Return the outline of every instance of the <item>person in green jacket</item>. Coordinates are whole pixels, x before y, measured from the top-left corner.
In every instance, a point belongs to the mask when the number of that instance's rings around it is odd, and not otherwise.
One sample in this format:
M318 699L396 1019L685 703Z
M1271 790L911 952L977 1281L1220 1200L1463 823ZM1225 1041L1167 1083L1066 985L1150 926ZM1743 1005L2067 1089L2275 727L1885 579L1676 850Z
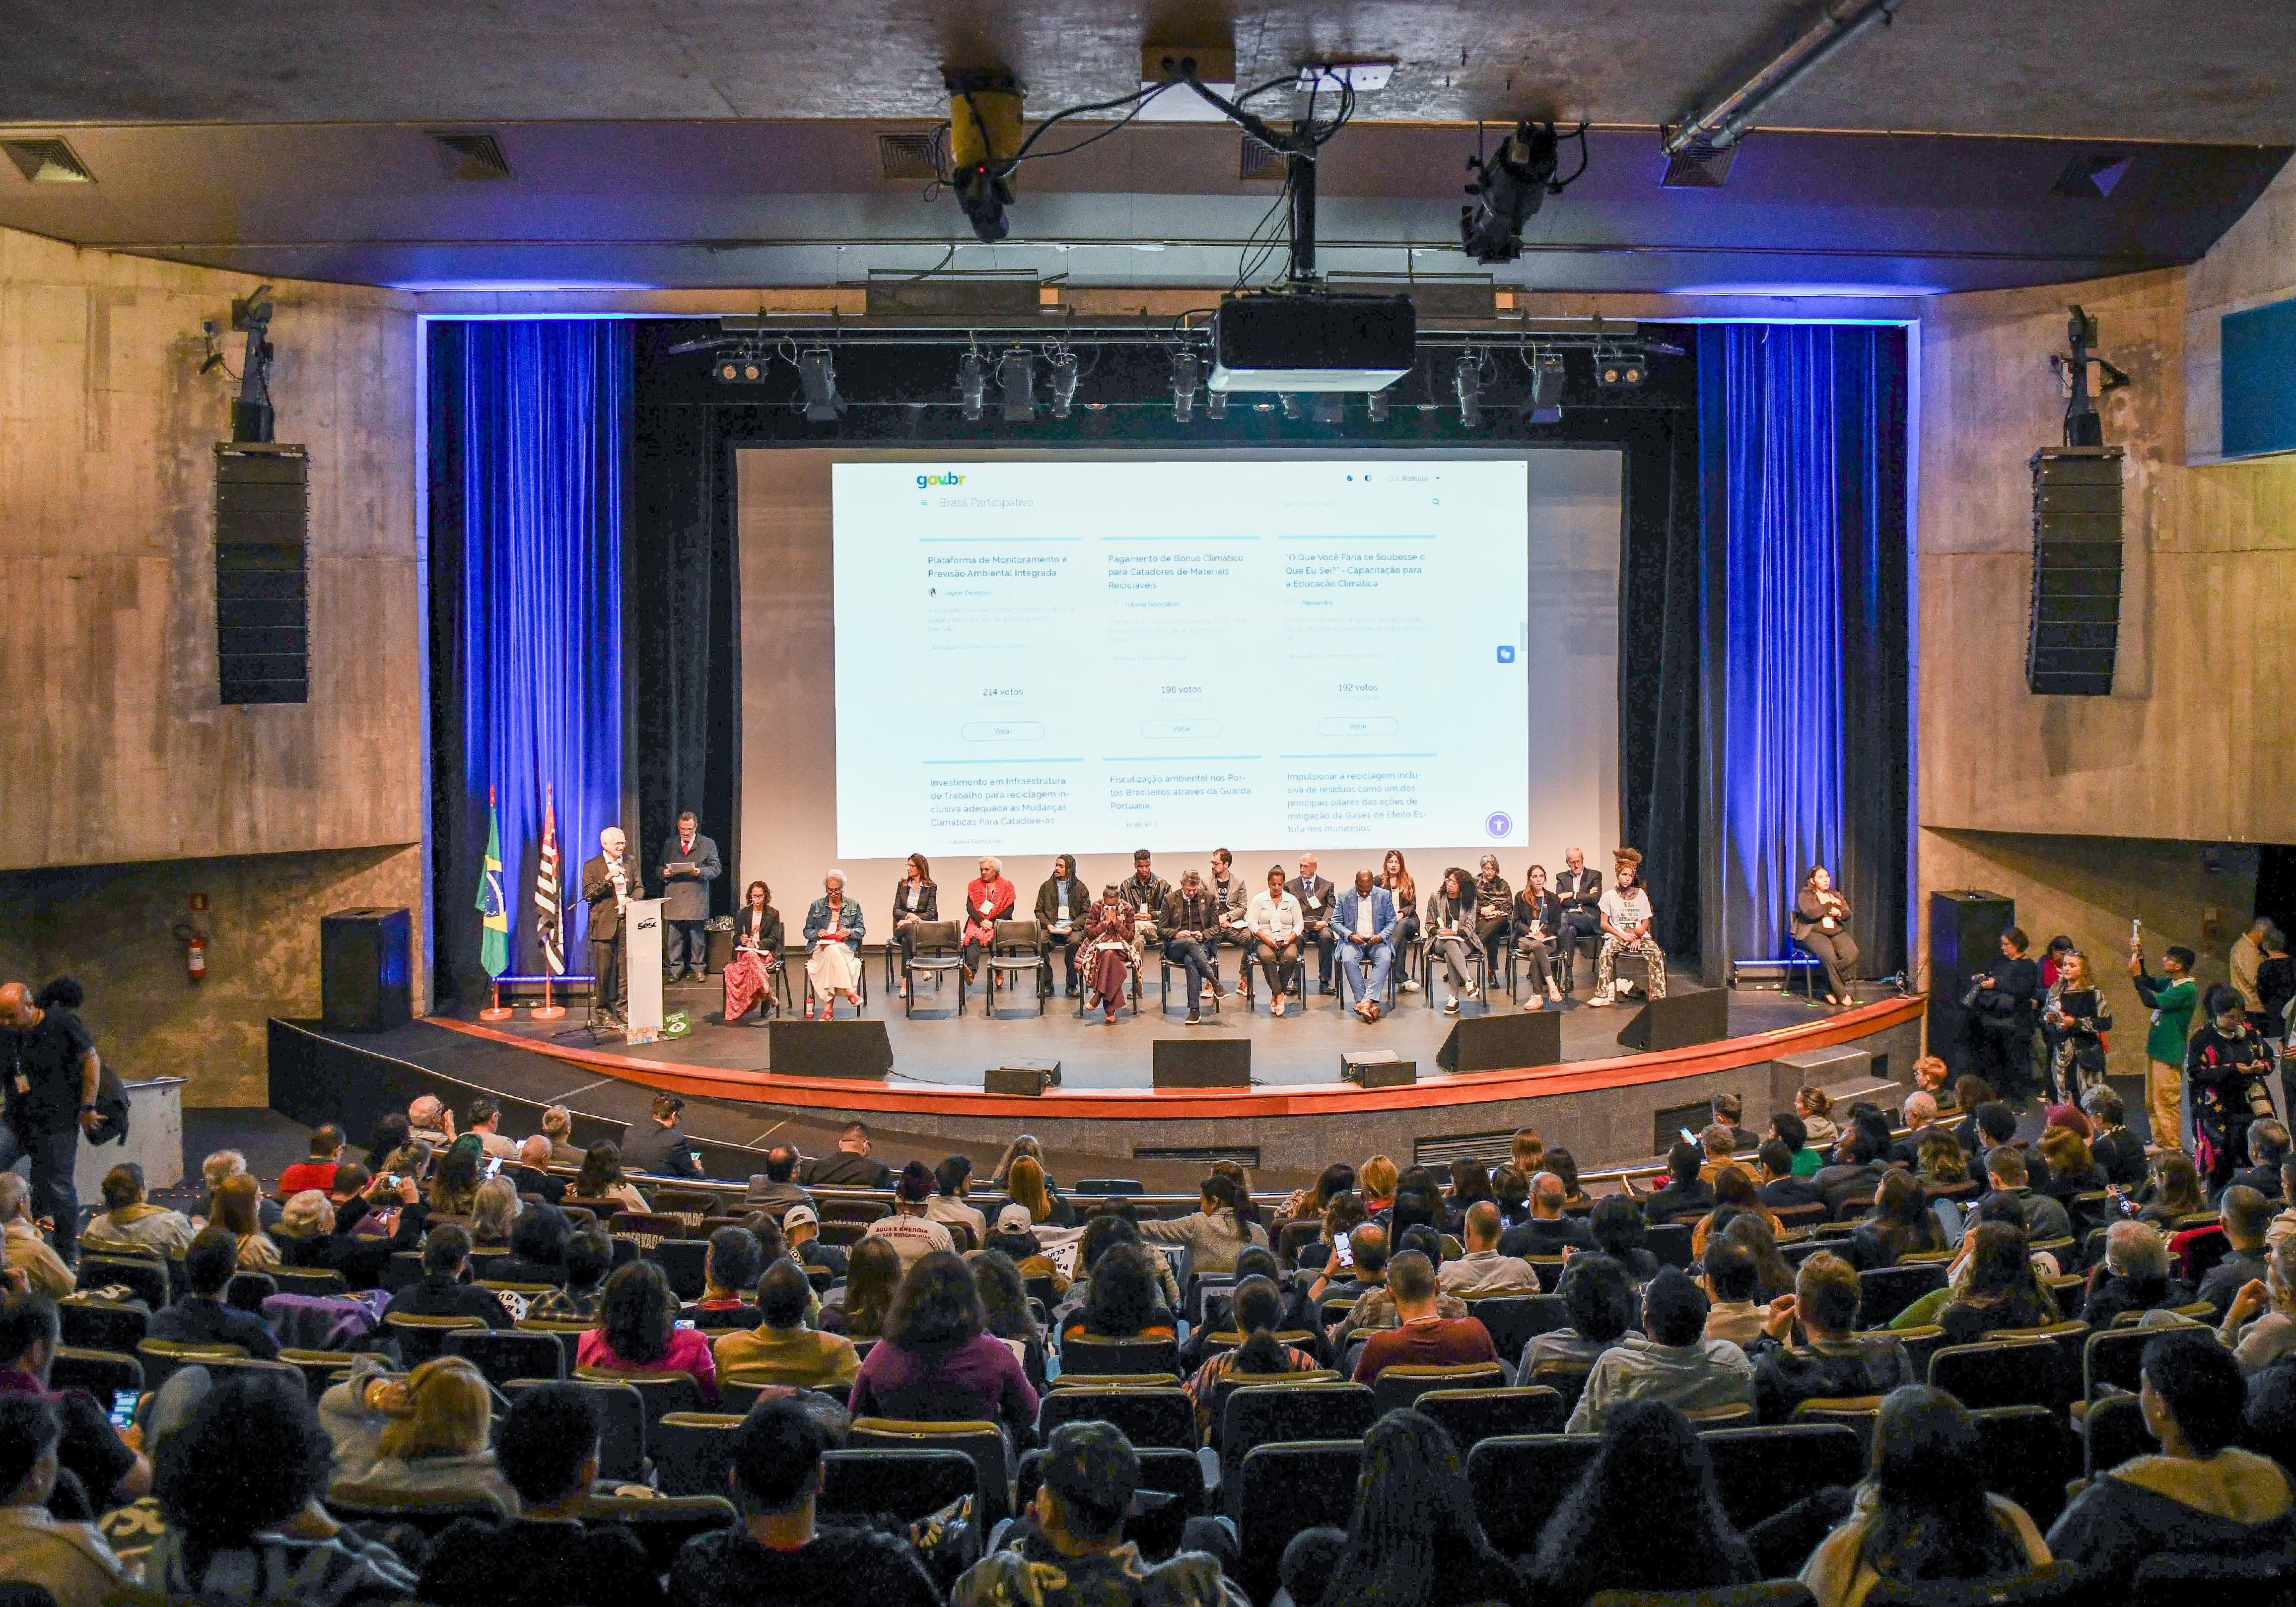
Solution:
M2171 1149L2183 1149L2182 1103L2186 1043L2198 1001L2198 988L2192 976L2198 957L2189 947L2171 946L2164 952L2162 977L2153 978L2144 968L2142 939L2132 942L2129 970L2141 1002L2152 1012L2147 1040L2147 1097L2153 1145Z

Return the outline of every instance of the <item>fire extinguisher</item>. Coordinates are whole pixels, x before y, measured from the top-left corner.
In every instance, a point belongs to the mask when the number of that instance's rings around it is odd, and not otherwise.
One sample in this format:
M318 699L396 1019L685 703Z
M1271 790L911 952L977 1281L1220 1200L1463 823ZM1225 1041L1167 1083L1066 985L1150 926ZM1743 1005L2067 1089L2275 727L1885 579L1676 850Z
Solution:
M196 983L204 980L207 968L204 937L195 934L188 941L186 950L187 976L190 981Z

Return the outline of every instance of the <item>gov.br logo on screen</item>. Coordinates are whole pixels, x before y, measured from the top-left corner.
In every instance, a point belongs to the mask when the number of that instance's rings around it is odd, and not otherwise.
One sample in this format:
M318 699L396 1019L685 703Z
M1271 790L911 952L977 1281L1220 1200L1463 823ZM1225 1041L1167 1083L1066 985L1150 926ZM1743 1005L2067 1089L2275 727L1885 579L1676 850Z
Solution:
M1504 812L1494 812L1488 816L1484 824L1487 833L1491 839L1504 840L1511 831L1513 823L1510 816Z

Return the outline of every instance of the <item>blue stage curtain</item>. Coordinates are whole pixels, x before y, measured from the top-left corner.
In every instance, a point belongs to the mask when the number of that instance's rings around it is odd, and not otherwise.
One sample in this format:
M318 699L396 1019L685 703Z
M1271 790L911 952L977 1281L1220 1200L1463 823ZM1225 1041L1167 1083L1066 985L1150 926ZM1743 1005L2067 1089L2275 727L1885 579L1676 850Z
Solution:
M631 410L632 364L628 326L619 320L522 320L447 324L433 344L435 383L458 387L447 414L460 426L449 456L459 456L461 701L463 818L483 821L489 785L498 790L507 896L512 913L512 972L531 975L543 968L532 898L546 786L554 791L569 973L587 973L579 866L596 851L600 830L623 821L622 556L626 437ZM441 884L441 931L471 915L475 883L464 894Z
M1866 975L1902 965L1905 895L1905 359L1902 331L1872 326L1735 324L1704 331L1700 360L1707 466L1708 641L1719 840L1714 850L1708 928L1724 962L1790 953L1790 907L1809 866L1824 864L1850 897Z

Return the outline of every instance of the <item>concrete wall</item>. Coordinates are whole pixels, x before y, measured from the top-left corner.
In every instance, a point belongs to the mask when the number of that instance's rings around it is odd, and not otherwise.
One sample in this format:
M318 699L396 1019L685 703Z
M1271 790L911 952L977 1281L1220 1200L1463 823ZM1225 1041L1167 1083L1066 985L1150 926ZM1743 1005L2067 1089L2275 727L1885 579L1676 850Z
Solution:
M407 904L421 931L424 724L421 566L417 543L415 324L410 304L390 291L291 283L275 288L278 438L309 447L312 698L305 706L224 709L217 699L213 577L213 443L228 436L229 377L201 373L202 319L228 323L230 299L256 287L244 276L89 250L0 229L0 583L12 600L0 638L0 974L35 980L69 971L90 985L90 1021L124 1071L190 1076L189 1103L260 1103L262 1015L316 1005L316 914L350 903ZM195 890L214 901L209 981L194 989L184 980L182 945L169 934Z

